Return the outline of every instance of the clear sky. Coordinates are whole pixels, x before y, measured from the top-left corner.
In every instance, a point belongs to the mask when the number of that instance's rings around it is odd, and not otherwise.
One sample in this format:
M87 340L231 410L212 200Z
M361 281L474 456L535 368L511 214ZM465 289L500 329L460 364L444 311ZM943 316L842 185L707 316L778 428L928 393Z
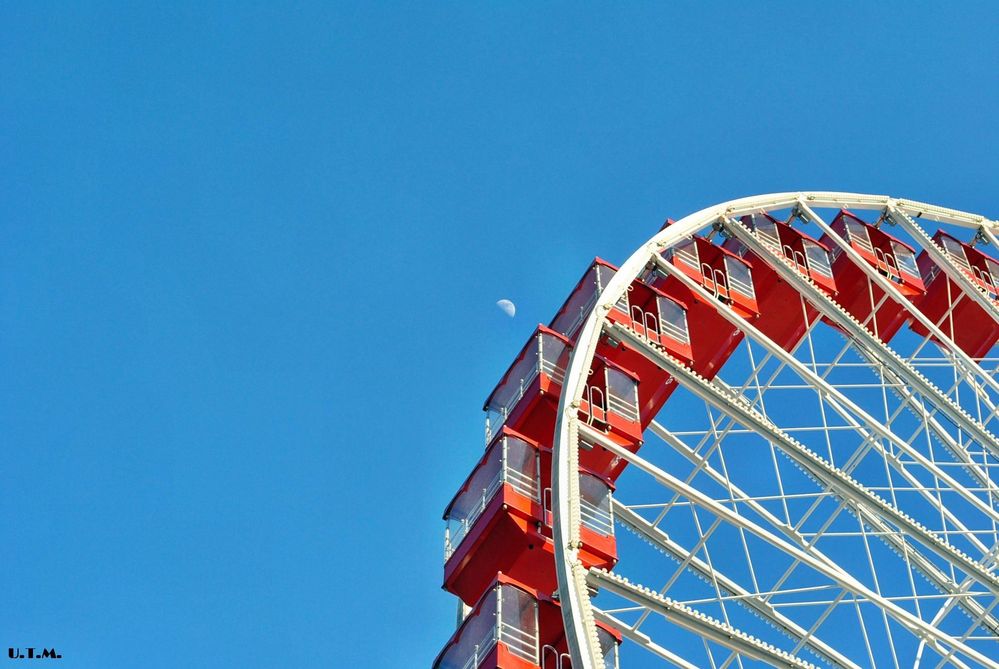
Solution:
M6 3L0 9L0 520L6 540L0 554L0 646L56 646L64 667L426 667L453 630L454 601L441 591L442 510L482 450L482 402L537 321L547 321L595 254L619 262L670 217L742 195L804 188L886 193L999 216L999 46L995 3L629 3L625 5L497 3L300 3L284 9L257 3ZM511 321L494 304L501 297L519 305Z

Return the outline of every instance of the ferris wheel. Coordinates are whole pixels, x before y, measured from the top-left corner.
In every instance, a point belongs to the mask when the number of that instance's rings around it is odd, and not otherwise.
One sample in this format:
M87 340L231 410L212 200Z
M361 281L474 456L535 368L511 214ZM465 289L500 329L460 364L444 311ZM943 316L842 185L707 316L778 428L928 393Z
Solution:
M999 337L999 264L982 247L999 248L999 223L973 214L886 196L819 192L755 196L712 206L664 226L619 267L596 259L548 326L538 327L487 401L486 450L446 511L444 587L462 600L458 627L434 663L435 669L509 668L590 669L629 667L999 667L999 358L990 357Z

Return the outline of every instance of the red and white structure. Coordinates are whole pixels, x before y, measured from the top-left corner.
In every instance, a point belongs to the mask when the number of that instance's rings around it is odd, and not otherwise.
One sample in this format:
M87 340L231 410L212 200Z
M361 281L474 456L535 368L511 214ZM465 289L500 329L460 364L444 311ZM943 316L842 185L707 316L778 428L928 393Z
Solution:
M819 192L764 195L725 202L668 223L619 267L594 260L549 324L536 329L487 400L486 448L446 510L444 588L460 599L458 627L437 658L433 669L616 669L620 666L733 667L761 666L912 667L999 667L999 365L992 349L999 340L999 223L977 215L886 196Z

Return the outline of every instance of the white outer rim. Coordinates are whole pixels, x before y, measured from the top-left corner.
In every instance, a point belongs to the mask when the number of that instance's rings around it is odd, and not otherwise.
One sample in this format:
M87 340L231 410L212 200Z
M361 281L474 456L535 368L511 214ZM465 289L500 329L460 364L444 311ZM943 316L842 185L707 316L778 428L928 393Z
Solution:
M603 669L603 664L585 580L585 570L579 560L578 442L575 438L576 409L585 387L585 381L601 335L606 313L642 270L653 255L725 217L733 218L757 212L794 207L799 201L813 208L843 208L882 210L893 207L913 217L969 228L983 228L989 233L999 233L999 222L977 215L919 202L878 195L820 191L770 194L741 198L710 206L685 217L656 234L636 250L623 264L599 296L594 308L584 323L570 357L558 409L553 448L552 484L554 501L553 514L554 547L559 596L569 651L575 669Z

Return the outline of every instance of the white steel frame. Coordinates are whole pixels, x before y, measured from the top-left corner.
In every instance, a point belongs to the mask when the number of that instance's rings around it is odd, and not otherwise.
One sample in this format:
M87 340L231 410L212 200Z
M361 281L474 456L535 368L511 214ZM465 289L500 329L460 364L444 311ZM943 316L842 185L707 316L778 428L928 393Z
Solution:
M559 594L573 668L602 669L595 620L613 624L628 638L672 666L699 666L673 651L668 640L655 640L638 627L652 612L730 653L720 667L743 666L743 658L778 666L811 666L798 652L805 649L827 666L863 666L814 632L837 606L854 605L862 629L861 605L876 607L884 623L891 664L903 666L909 658L898 657L892 630L903 630L919 640L912 667L933 655L931 666L999 666L999 441L994 420L999 402L999 382L985 360L972 360L945 335L944 317L936 324L913 308L891 280L870 266L815 211L827 208L876 211L882 222L902 228L960 290L953 301L972 300L998 323L999 310L916 222L922 219L970 229L987 243L999 243L999 222L977 215L888 196L827 192L764 194L704 208L663 229L632 254L600 294L579 335L568 363L555 432L553 468L553 520ZM579 439L601 445L661 485L670 501L662 506L660 520L672 508L700 509L716 519L694 546L683 546L633 507L614 498L614 519L680 565L665 587L652 590L615 573L586 569L580 561ZM648 430L695 468L686 480L618 446L578 418L578 407L598 342L603 337L626 343L671 374L679 386L709 406L710 430L679 434L654 421ZM808 361L776 344L746 319L662 258L662 252L702 231L713 229L735 238L774 268L807 305L844 333L846 345L831 362ZM651 266L716 304L716 312L745 336L753 373L741 387L703 378L638 333L604 318L631 283ZM880 300L901 303L930 334L906 358L883 342L824 293L796 265L737 220L742 216L785 209L830 237L884 294ZM771 592L760 592L715 569L707 552L707 539L722 524L737 529L748 557L748 537L774 548L795 561ZM756 433L770 445L780 494L764 500L742 489L710 459L725 438ZM775 646L698 611L695 602L670 599L669 586L685 570L714 585L714 603L738 602L793 641L790 651ZM909 572L928 581L939 594L891 595L881 593L869 540L876 538L898 554ZM770 420L763 394L782 389L814 391L822 410L820 424L787 427ZM792 617L794 603L774 599L795 568L821 575L829 584L809 605L828 605L810 629ZM848 535L863 541L875 583L861 580L816 546L818 540ZM776 455L788 458L816 485L816 492L798 496L813 505L795 525L786 510L794 495L784 495ZM827 442L837 429L862 438L851 457L834 462L831 442L827 456L799 441L799 435L822 431ZM635 625L623 621L620 610L599 610L590 599L596 588L627 600L641 616ZM869 487L853 476L869 454L884 461L888 485ZM879 383L832 382L830 373L853 365L875 372ZM855 402L850 393L873 389L885 395L883 417ZM928 527L904 510L903 497L940 516L939 527ZM826 502L839 504L822 527L808 531L805 519ZM694 476L705 476L727 491L727 499L716 498L693 485ZM973 622L963 635L943 623L951 611L960 611ZM843 509L855 517L860 530L831 529ZM778 380L782 369L797 375L795 386ZM813 347L814 321L800 347ZM866 630L867 658L877 664ZM692 448L683 438L701 436L701 443ZM768 503L784 504L783 519ZM767 365L780 365L767 379L763 373ZM943 383L940 370L953 376ZM899 402L890 408L889 393ZM754 360L753 348L765 356Z

